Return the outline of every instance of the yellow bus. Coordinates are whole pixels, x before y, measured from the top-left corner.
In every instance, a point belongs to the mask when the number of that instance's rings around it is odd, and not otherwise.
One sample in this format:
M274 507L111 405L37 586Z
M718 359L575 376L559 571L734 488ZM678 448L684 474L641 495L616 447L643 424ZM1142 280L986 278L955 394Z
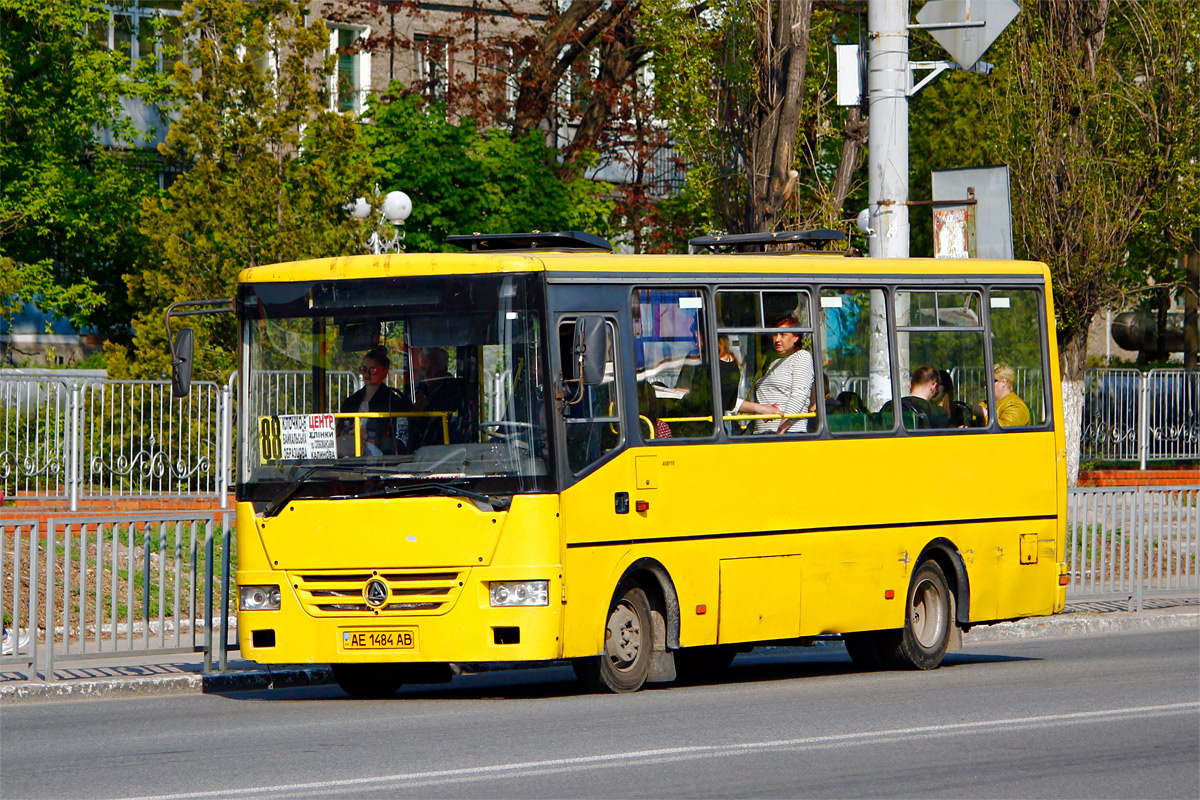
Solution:
M464 252L349 256L246 269L239 278L240 365L237 508L239 640L242 655L262 663L329 663L340 686L352 696L387 696L402 684L449 681L452 663L570 661L581 680L601 691L622 692L717 670L751 647L841 634L854 661L865 668L936 668L971 626L1060 611L1065 603L1065 451L1049 277L1044 265L1020 261L863 259L783 245L837 239L833 231L700 238L689 255L619 255L599 236L568 232L454 237Z

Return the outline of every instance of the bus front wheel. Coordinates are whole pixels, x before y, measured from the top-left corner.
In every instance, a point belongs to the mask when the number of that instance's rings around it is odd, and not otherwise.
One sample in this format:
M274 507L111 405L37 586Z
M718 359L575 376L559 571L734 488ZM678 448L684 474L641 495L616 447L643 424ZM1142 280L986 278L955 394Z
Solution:
M577 677L592 690L620 693L637 691L644 685L648 673L653 651L653 627L649 600L643 589L635 584L625 584L618 592L610 608L606 622L604 650L601 656L575 659L573 664Z

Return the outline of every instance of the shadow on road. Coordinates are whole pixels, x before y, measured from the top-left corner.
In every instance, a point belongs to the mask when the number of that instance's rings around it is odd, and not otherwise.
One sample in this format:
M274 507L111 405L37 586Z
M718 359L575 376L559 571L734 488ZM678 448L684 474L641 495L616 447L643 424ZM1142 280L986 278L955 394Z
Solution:
M449 684L403 686L394 698L383 701L357 701L346 696L336 685L302 686L264 690L214 692L230 699L249 701L296 702L340 699L349 702L392 702L408 700L520 700L574 697L588 694L576 680L570 666L562 662L540 667L504 669L459 675ZM840 642L830 641L808 648L760 648L737 657L729 668L706 679L682 680L672 684L652 684L647 686L648 691L667 691L709 686L738 685L823 677L897 675L905 672L872 672L861 670L852 663ZM947 654L941 669L952 669L979 664L1035 661L1035 658L965 652Z

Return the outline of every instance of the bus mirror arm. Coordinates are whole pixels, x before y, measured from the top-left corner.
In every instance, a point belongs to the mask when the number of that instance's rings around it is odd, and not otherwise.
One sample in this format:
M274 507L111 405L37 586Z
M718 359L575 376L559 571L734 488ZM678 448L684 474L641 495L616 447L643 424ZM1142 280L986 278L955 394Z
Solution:
M175 302L166 309L164 318L168 350L171 357L172 373L172 399L186 398L190 393L194 348L194 334L192 329L188 328L181 329L176 337L172 338L171 323L173 317L220 313L231 313L235 310L232 297L212 299Z
M576 321L574 338L575 376L579 381L581 390L584 386L596 386L603 382L605 367L605 348L606 340L604 319L598 316L587 315L579 317Z

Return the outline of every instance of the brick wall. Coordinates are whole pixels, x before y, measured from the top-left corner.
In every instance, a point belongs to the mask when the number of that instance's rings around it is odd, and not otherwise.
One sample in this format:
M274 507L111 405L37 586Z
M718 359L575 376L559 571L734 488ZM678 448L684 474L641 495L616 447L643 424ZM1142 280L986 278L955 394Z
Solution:
M35 498L18 495L6 499L11 502L0 508L0 518L39 519L44 529L50 517L63 518L154 514L159 513L216 511L220 505L215 497L137 498L92 498L80 499L77 512L70 512L66 498ZM230 495L228 508L234 508L234 498Z
M1080 471L1077 486L1082 487L1155 486L1190 485L1200 486L1200 468L1192 467L1165 467L1144 470L1130 469L1101 469Z

